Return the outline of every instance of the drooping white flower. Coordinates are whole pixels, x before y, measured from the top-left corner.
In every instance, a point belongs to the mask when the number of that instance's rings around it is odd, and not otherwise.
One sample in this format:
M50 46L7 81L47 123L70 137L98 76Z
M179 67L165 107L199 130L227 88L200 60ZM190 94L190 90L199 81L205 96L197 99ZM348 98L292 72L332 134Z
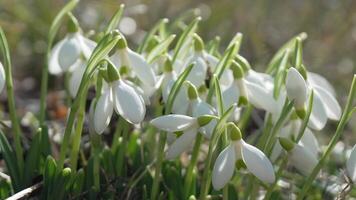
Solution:
M305 147L309 149L310 152L316 156L318 156L318 154L320 149L318 141L311 129L307 127L300 140L298 144ZM279 136L282 137L290 139L295 138L298 136L301 126L301 120L299 119L294 119L287 123L289 124L280 129ZM280 142L276 142L274 147L272 151L271 158L272 161L276 160L281 153L282 148L279 143Z
M166 153L166 159L173 159L179 156L183 152L187 150L192 144L195 138L198 133L198 129L208 124L212 120L212 116L201 116L196 118L184 115L172 114L169 115L161 116L154 119L149 123L161 130L166 131L171 133L178 132L183 133L178 135L174 142L172 142L168 149Z
M126 67L129 72L133 77L137 77L142 83L145 87L150 88L155 88L157 87L156 82L156 77L153 70L144 58L144 57L137 53L133 51L128 47L125 39L121 38L118 42L118 48L116 52L110 58L114 64L120 68L124 67L125 69ZM150 91L145 91L145 93Z
M269 80L264 80L261 76L260 78L260 73L255 72L250 69L246 75L243 70L242 66L238 63L234 61L231 66L233 73L235 79L231 85L222 92L225 109L234 103L239 102L240 106L249 102L257 108L266 110L267 112L274 113L278 113L278 101L273 98L273 87L269 89L271 80L273 84L273 79Z
M65 38L60 41L55 45L51 51L48 66L49 73L56 75L67 71L78 62L83 58L88 59L96 46L95 42L83 36L79 29L76 20L75 23L71 17L69 24L69 31Z
M69 81L69 91L70 95L74 98L77 94L80 84L86 68L86 63L84 60L80 59L81 60L77 61L73 67L73 68Z
M5 74L4 68L1 62L0 63L0 94L4 88L6 79Z
M228 123L231 131L231 144L226 147L219 155L216 160L214 165L212 177L212 183L215 190L218 190L224 187L229 181L232 177L234 172L236 162L243 162L248 170L249 171L262 181L268 183L273 183L275 180L275 176L273 166L264 153L257 148L253 146L246 143L241 137L240 130L232 123Z
M341 107L336 99L334 90L330 83L326 79L319 75L314 73L308 72L307 75L307 82L309 90L309 96L313 89L314 93L313 107L308 125L311 129L320 130L325 127L326 123L327 123L327 119L335 120L339 120L341 116L342 112Z
M98 101L95 108L94 115L94 125L95 131L99 134L103 132L110 122L112 114L114 110L127 121L131 123L136 124L140 123L145 117L146 109L144 101L141 95L137 91L134 87L127 83L119 77L118 73L115 67L109 64L107 72L108 72L109 82L105 88L103 88L103 92Z
M309 148L300 144L296 144L289 140L285 138L279 138L279 142L282 147L288 152L288 158L293 166L304 175L307 176L309 175L317 164L318 162L318 156L311 152Z
M351 153L346 163L346 169L348 177L355 183L356 181L356 145L354 145L352 149Z

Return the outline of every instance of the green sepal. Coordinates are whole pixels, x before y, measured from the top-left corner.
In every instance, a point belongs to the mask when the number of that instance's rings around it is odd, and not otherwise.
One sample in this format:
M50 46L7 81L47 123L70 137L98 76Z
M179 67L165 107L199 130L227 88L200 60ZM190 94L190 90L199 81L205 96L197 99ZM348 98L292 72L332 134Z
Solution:
M280 137L279 140L280 145L288 152L292 150L293 149L295 144L294 143L294 142L286 138L282 137Z
M240 130L233 122L229 122L227 125L227 128L230 132L230 136L231 140L236 141L241 140L242 136L242 134Z
M74 16L73 14L69 12L68 15L69 18L67 24L67 31L70 33L75 33L79 31L79 25L78 21Z

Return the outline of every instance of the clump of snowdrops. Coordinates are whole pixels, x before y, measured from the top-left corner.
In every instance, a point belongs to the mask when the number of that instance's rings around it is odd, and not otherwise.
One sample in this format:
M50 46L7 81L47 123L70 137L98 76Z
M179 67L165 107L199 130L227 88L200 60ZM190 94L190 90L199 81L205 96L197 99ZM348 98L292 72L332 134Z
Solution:
M7 168L1 172L0 194L2 198L12 196L12 200L30 196L43 199L94 199L98 198L109 199L261 199L290 198L303 199L307 196L314 198L332 197L345 198L356 193L352 190L356 177L356 151L354 146L346 159L342 161L335 172L329 169L330 156L355 108L353 104L356 91L356 75L349 77L352 83L344 110L338 103L333 87L324 77L308 70L303 61L303 44L307 38L305 32L295 36L282 46L268 64L265 72L257 72L239 52L243 37L241 33L237 33L223 51L218 38L206 42L198 35L200 18L196 18L186 25L184 20L173 23L183 25L178 33L172 33L173 29L167 19L162 19L149 31L136 49L132 48L124 36L116 28L122 15L124 6L119 8L104 30L96 30L95 36L88 38L75 17L71 12L78 2L74 0L68 3L55 18L49 32L46 62L43 68L40 106L35 133L29 143L25 146L16 110L12 83L10 54L4 32L0 28L2 63L0 67L0 89L6 88L11 125L2 129L0 136L0 149ZM67 77L63 86L67 93L70 109L60 138L55 142L50 139L51 123L46 114L46 103L48 74ZM337 129L324 149L319 145L317 133L324 128L328 120L338 121ZM66 25L67 34L62 39L56 40L58 28ZM264 123L253 123L253 113L260 117ZM88 96L88 90L95 90L95 96ZM328 180L335 174L339 177L335 180ZM12 137L11 143L5 136Z

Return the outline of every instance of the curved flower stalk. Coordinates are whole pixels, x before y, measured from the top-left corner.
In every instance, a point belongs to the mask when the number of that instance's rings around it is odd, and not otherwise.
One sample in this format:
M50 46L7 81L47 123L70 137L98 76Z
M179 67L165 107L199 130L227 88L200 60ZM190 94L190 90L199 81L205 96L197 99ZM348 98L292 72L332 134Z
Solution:
M317 157L320 150L319 144L317 139L312 131L308 128L306 128L305 131L298 144L307 148L308 148L311 153ZM279 136L282 137L290 139L293 139L297 137L301 127L302 123L300 119L293 119L284 127L280 129ZM276 142L273 148L271 156L271 160L274 161L278 158L281 153L282 147L279 143L280 142Z
M173 159L177 157L191 146L196 137L198 133L200 128L206 126L215 117L213 116L206 115L198 117L190 117L185 115L171 114L169 115L161 116L154 119L149 123L161 130L166 131L172 133L177 133L177 137L175 141L170 145L166 153L166 159Z
M244 166L253 174L262 181L268 183L274 183L275 177L273 166L264 153L257 148L251 145L246 143L242 138L241 133L237 126L230 122L227 126L230 131L231 143L220 153L215 162L213 170L212 179L212 183L215 190L218 190L224 187L229 181L233 175L236 165L240 167Z
M127 121L133 124L137 124L141 123L145 116L146 110L145 104L143 98L132 85L122 80L116 67L111 63L107 61L107 75L103 77L107 79L108 85L102 89L103 91L96 105L94 113L94 125L95 131L99 134L103 132L110 122L112 114L114 110Z
M4 68L1 62L0 63L0 94L4 88L5 84L5 78L6 80Z
M65 38L58 42L53 48L50 54L48 72L54 75L58 75L64 72L70 72L71 76L69 80L69 92L72 97L76 96L78 89L86 67L86 62L89 58L97 44L93 41L83 36L79 28L77 20L70 14L68 25L68 32Z
M311 173L318 162L318 157L314 153L310 151L310 149L302 144L296 144L291 141L291 140L284 138L280 137L279 140L280 145L288 152L288 158L293 166L304 175L307 176Z
M355 183L356 181L356 145L354 145L352 149L351 153L346 163L346 171L348 176L353 183Z
M126 41L122 36L117 45L117 50L110 58L115 65L115 66L119 66L119 71L123 72L132 78L137 77L140 81L145 94L149 98L158 87L156 77L154 72L151 66L147 62L144 57L130 49L127 45Z

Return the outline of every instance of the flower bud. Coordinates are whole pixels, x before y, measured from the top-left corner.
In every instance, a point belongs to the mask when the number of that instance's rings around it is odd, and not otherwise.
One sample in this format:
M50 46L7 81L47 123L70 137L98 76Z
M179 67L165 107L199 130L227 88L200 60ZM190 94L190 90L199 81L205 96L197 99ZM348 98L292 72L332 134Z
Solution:
M200 36L198 34L194 34L193 36L194 42L194 48L196 52L200 52L204 50L204 43Z
M76 18L70 13L69 12L68 17L69 17L67 25L67 31L70 33L74 33L79 31L79 24Z
M201 115L203 116L199 116L197 119L198 124L201 128L202 127L210 123L212 121L210 120L216 119L216 116L208 115Z
M120 79L120 75L118 70L110 61L106 62L108 63L107 66L107 78L109 82L112 82Z
M279 140L279 142L284 149L288 152L292 150L294 147L294 143L290 140L286 138L282 137L280 137Z
M187 86L187 95L189 100L194 100L198 98L198 92L196 88L191 82L187 81L185 82Z
M227 127L230 132L230 136L231 140L236 141L240 140L242 137L242 135L240 129L233 123L231 122L227 124Z

